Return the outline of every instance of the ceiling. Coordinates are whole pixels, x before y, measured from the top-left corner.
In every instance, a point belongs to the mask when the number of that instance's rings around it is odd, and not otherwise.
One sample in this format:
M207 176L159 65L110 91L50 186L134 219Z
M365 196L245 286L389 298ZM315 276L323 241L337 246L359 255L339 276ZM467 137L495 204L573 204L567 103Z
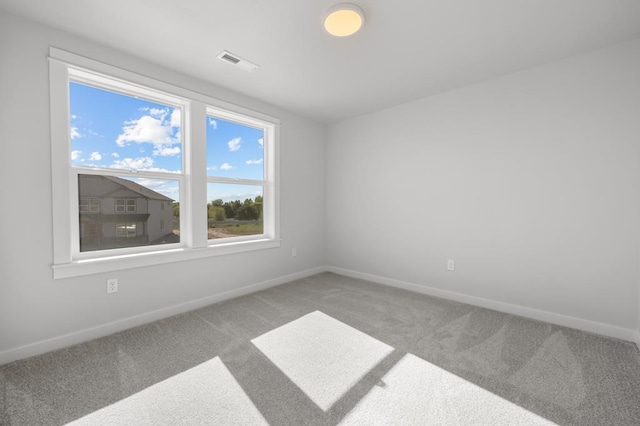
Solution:
M327 0L83 0L0 0L0 9L32 19L250 96L325 123L334 122L616 43L640 37L640 0L351 0L365 9L366 21L363 30L349 38L336 38L325 33L321 24L323 12L337 1ZM215 58L224 49L260 65L257 71L248 73Z

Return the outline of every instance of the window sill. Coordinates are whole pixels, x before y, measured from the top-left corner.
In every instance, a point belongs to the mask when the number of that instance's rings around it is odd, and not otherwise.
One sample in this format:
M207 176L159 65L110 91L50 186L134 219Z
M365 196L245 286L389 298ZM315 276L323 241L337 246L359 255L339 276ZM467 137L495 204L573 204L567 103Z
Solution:
M213 245L203 248L181 248L135 254L91 259L87 260L73 261L69 263L52 265L54 279L68 278L135 268L211 257L279 247L280 239L265 239Z

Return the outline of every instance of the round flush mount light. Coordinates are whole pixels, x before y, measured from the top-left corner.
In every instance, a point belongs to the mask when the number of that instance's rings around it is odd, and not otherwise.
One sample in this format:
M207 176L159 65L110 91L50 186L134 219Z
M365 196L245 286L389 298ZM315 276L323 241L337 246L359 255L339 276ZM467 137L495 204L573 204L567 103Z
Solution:
M324 29L330 34L339 37L349 36L357 32L364 25L364 11L357 5L350 3L339 3L329 8L325 14L324 21Z

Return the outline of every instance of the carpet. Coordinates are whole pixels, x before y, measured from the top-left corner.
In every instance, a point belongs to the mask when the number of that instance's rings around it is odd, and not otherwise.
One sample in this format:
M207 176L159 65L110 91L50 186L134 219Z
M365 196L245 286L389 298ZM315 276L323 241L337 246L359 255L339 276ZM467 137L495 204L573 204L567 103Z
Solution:
M0 366L0 425L13 426L115 424L206 424L334 425L345 424L527 424L639 426L640 414L640 353L634 344L511 315L328 273L323 273L49 353Z

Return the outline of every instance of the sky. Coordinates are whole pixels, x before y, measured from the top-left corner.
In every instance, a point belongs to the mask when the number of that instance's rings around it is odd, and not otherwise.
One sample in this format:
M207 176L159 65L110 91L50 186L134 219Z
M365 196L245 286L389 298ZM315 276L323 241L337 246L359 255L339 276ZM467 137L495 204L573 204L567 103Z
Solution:
M179 173L183 170L183 153L181 115L180 109L139 98L135 98L70 81L70 112L71 160L73 166L111 168L117 176L117 169ZM211 116L206 116L207 176L262 180L264 173L263 131ZM225 201L242 200L262 194L262 186L208 183L207 203L217 198ZM179 202L178 181L166 178L154 179L130 179Z

